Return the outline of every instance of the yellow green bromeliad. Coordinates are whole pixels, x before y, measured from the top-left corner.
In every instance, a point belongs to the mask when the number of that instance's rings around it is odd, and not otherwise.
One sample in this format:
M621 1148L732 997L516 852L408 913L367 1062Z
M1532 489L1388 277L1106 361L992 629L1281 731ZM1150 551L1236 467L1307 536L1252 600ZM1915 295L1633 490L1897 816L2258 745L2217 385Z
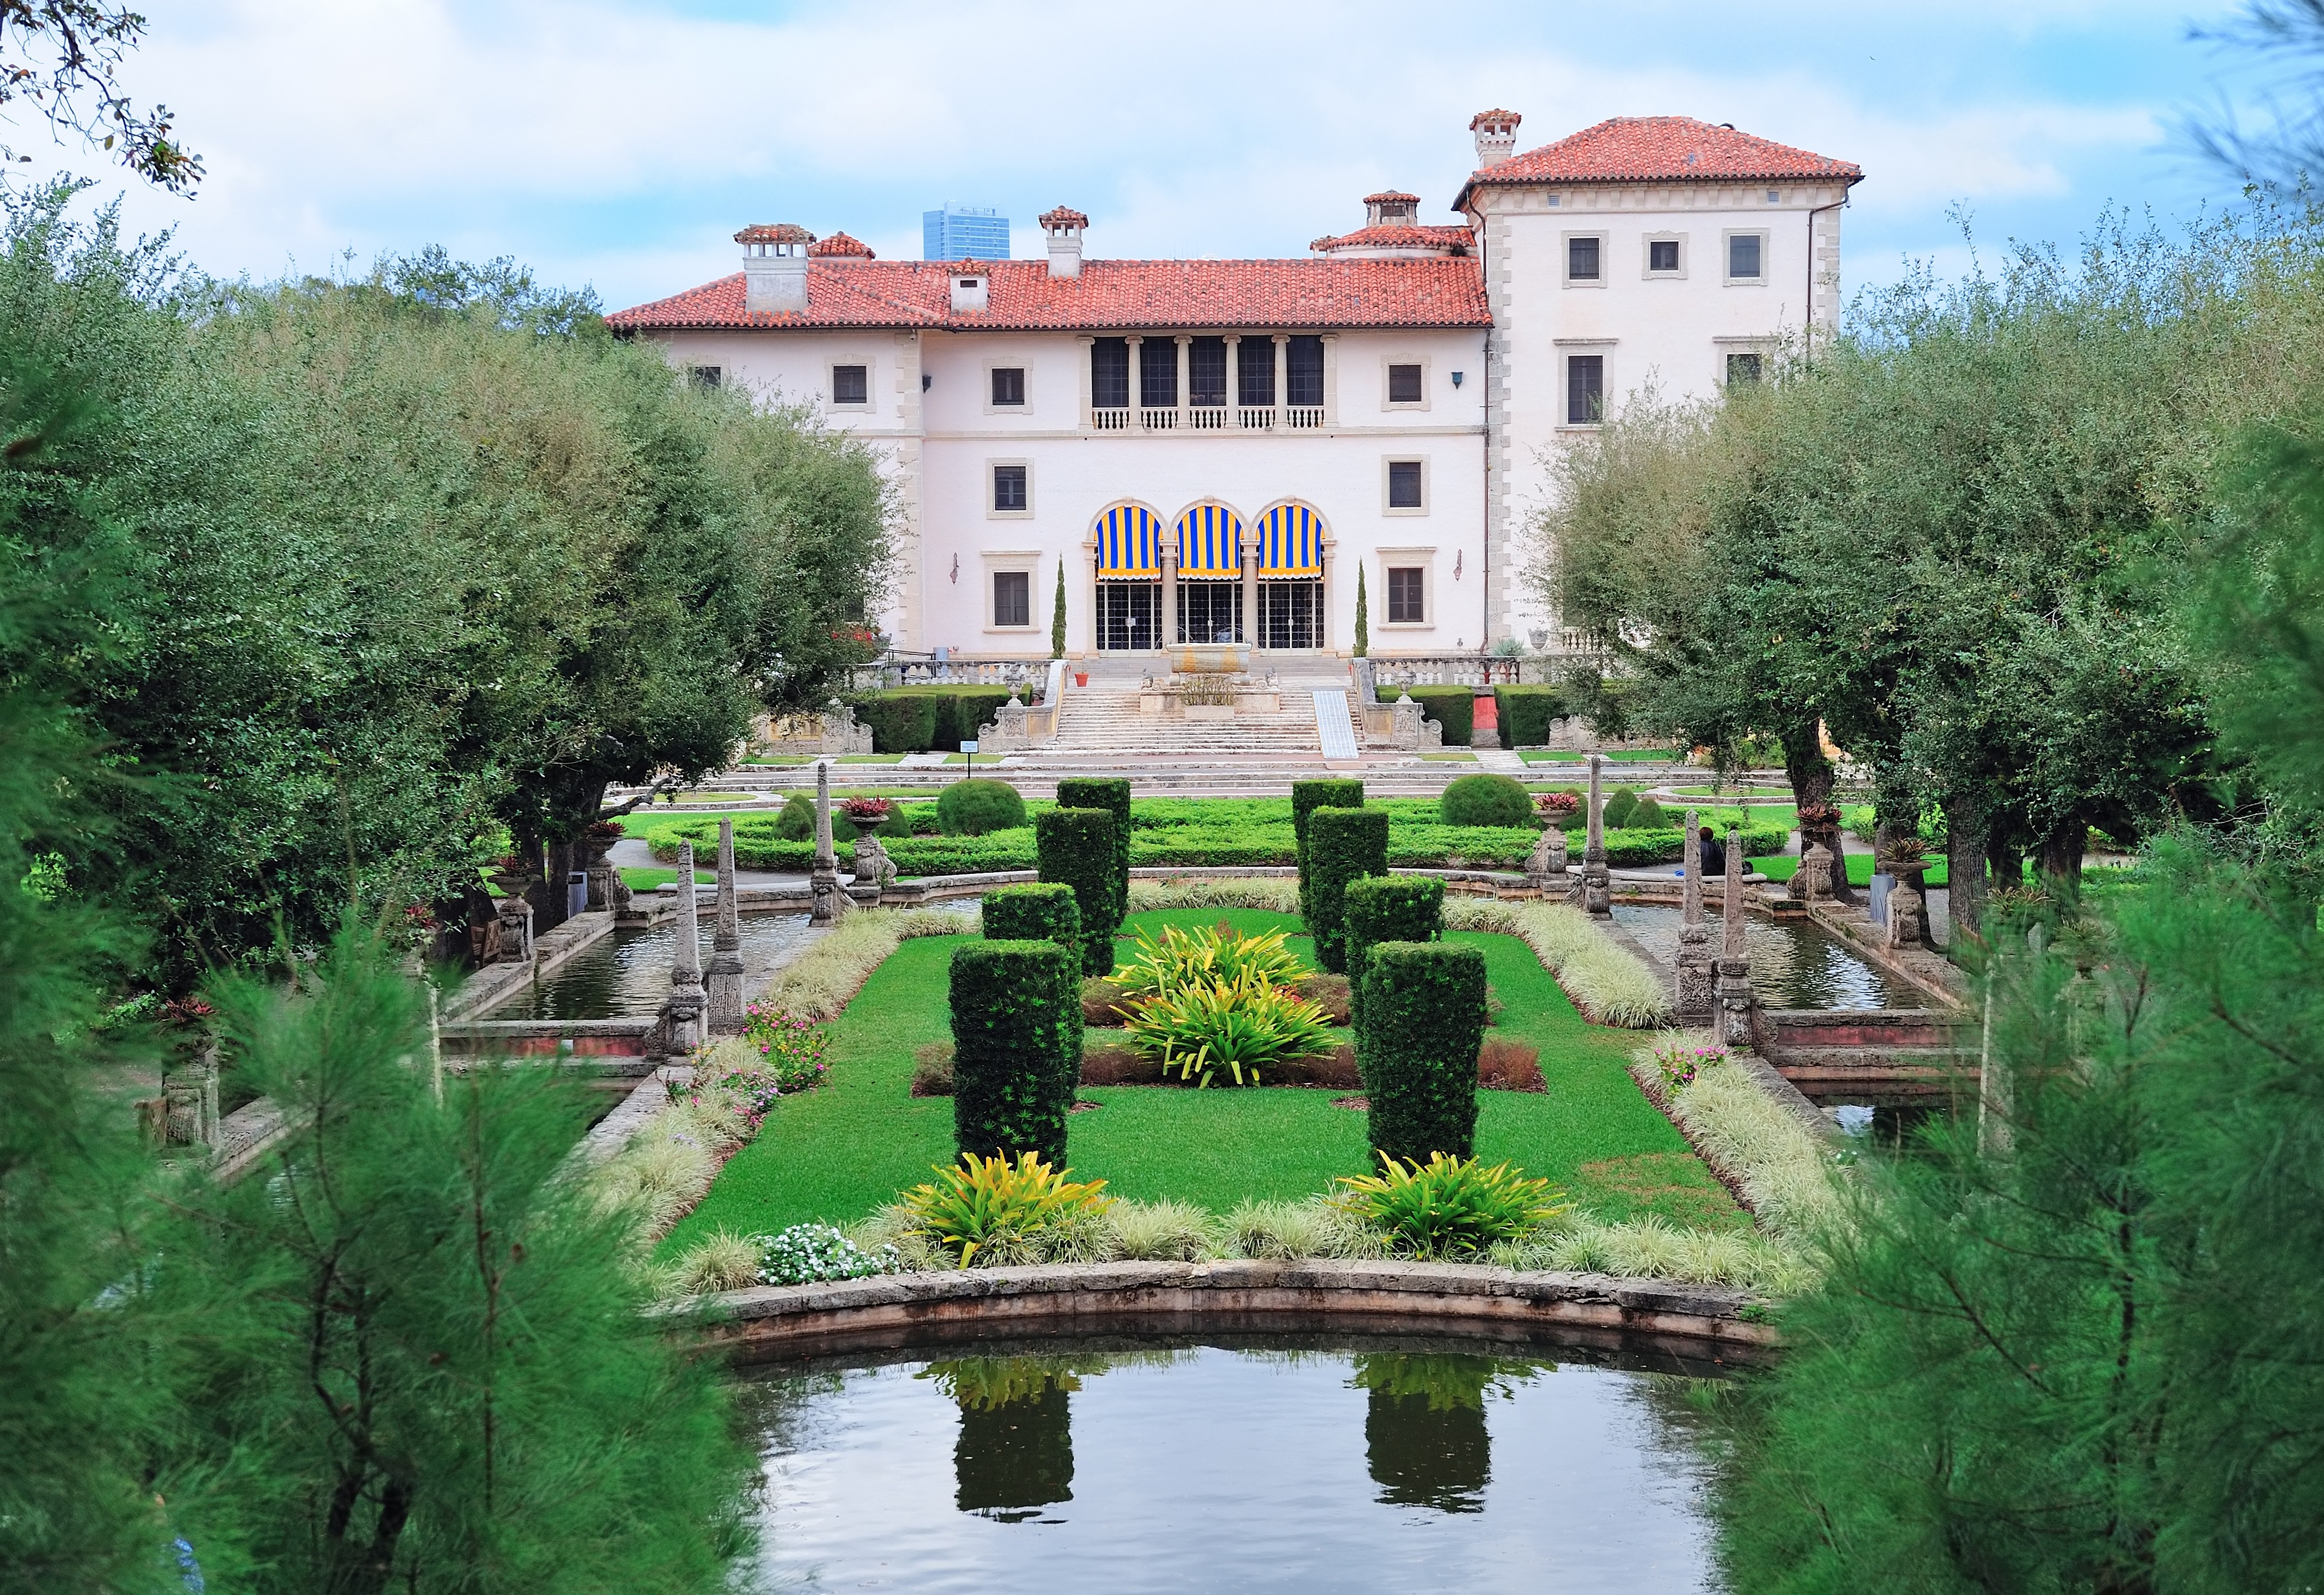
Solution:
M1381 1153L1382 1174L1376 1176L1343 1176L1335 1183L1346 1188L1337 1203L1343 1212L1390 1234L1424 1258L1471 1255L1499 1242L1511 1240L1563 1214L1566 1206L1546 1179L1526 1177L1505 1163L1483 1169L1475 1158L1455 1159L1440 1151L1432 1153L1428 1164L1405 1163Z
M1216 978L1194 982L1171 993L1139 1001L1122 1028L1133 1046L1148 1056L1158 1056L1167 1070L1176 1068L1182 1080L1197 1077L1205 1088L1221 1073L1231 1074L1237 1085L1259 1083L1262 1069L1333 1051L1337 1042L1323 1008L1266 981L1257 968L1247 969L1231 982Z
M935 1167L939 1182L918 1185L903 1194L902 1205L914 1222L909 1232L956 1254L960 1268L967 1268L977 1252L996 1243L1017 1241L1083 1216L1102 1213L1112 1200L1101 1194L1106 1181L1068 1184L1070 1170L1054 1171L1034 1153L1024 1152L1012 1164L1003 1156L982 1158L972 1153L964 1154L960 1166Z

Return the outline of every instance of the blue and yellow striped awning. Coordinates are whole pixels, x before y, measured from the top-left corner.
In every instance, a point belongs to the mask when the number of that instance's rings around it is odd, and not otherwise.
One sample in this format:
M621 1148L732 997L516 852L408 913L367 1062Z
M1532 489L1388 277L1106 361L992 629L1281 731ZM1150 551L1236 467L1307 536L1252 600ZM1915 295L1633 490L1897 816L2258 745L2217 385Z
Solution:
M1318 512L1303 503L1292 502L1277 505L1266 512L1255 525L1259 553L1258 570L1261 576L1320 576L1323 567L1323 521Z
M1162 567L1164 524L1160 517L1142 505L1126 502L1102 511L1095 522L1098 576L1102 579L1159 578Z
M1179 574L1182 578L1204 579L1240 576L1241 573L1242 522L1231 507L1213 502L1196 504L1181 514L1177 525L1179 546Z

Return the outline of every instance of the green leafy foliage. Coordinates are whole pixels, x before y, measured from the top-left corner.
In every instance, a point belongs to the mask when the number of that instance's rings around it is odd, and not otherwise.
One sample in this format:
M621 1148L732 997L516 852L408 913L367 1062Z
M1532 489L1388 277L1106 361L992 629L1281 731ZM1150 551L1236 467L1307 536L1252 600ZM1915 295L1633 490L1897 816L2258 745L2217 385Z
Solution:
M1344 891L1353 880L1388 873L1390 816L1379 808L1322 807L1311 814L1308 824L1308 891L1305 919L1315 944L1318 963L1329 973L1347 973L1344 909Z
M770 830L773 836L785 841L812 843L816 827L815 800L802 794L794 793L786 799L777 821ZM741 839L741 828L737 826L738 859Z
M1425 1164L1399 1160L1382 1151L1380 1176L1342 1177L1340 1207L1367 1225L1388 1232L1402 1248L1421 1258L1454 1258L1473 1256L1498 1242L1515 1240L1564 1212L1564 1204L1547 1179L1526 1177L1505 1163L1484 1168L1477 1159L1433 1152Z
M1240 1085L1259 1085L1265 1069L1332 1051L1338 1043L1323 1008L1262 978L1257 968L1247 968L1233 979L1201 978L1137 1002L1122 1029L1138 1050L1206 1086L1223 1073Z
M1364 568L1360 562L1358 568L1358 576L1351 657L1363 658L1368 656L1369 641L1368 597L1366 588Z
M1502 685L1493 687L1502 746L1511 748L1545 746L1550 741L1554 722L1574 715L1569 692L1557 685Z
M1111 1203L1102 1194L1105 1182L1069 1183L1070 1167L1058 1172L1030 1151L1019 1153L1013 1163L1004 1157L982 1157L964 1152L958 1166L936 1168L937 1183L919 1185L903 1194L902 1203L913 1224L911 1231L954 1255L961 1268L970 1267L979 1250L1024 1241L1084 1216L1101 1214Z
M981 726L994 718L1011 696L1007 688L978 686L916 686L880 690L857 699L854 709L859 720L873 732L875 751L886 754L958 751L962 741L976 739Z
M1370 947L1360 984L1356 1052L1369 1102L1369 1136L1375 1152L1412 1161L1439 1152L1464 1158L1472 1153L1477 1113L1478 1058L1487 1019L1485 963L1481 953L1472 945L1386 942Z
M1041 880L1072 887L1081 913L1084 973L1100 977L1111 973L1115 964L1114 932L1120 917L1121 894L1116 890L1115 816L1102 809L1051 808L1037 816L1035 832Z
M1426 943L1442 938L1444 883L1437 879L1381 875L1351 882L1343 894L1351 1013L1360 1003L1362 973L1369 947L1382 942Z
M1625 786L1617 788L1602 799L1601 824L1609 830L1631 828L1632 818L1638 807L1640 799L1636 788Z
M1065 584L1065 561L1061 558L1058 566L1050 637L1052 659L1060 661L1066 656L1067 614Z
M1399 696L1408 696L1422 706L1425 718L1436 722L1442 729L1442 742L1446 748L1469 747L1472 740L1475 689L1460 686L1416 685L1406 687L1382 685L1376 687L1376 697L1382 702L1395 702Z
M1070 950L1078 964L1082 957L1080 916L1072 888L1060 883L1033 883L1002 887L985 895L982 907L982 930L987 940L1052 941Z
M1135 957L1115 975L1115 984L1131 1001L1172 995L1195 985L1222 982L1233 984L1249 976L1268 986L1289 986L1307 973L1297 954L1289 948L1286 932L1277 930L1245 935L1224 923L1213 928L1186 930L1166 923L1157 939L1142 927L1137 935Z
M1021 828L1028 823L1025 802L1014 786L1005 780L985 778L969 778L948 784L937 799L936 809L938 825L945 837L978 837L996 832Z
M1325 807L1359 808L1364 806L1363 786L1360 779L1329 779L1293 781L1289 806L1296 863L1298 870L1300 911L1305 917L1311 908L1311 889L1307 846L1307 824L1314 809Z
M1078 1081L1084 1029L1080 1004L1081 978L1074 949L1044 940L965 942L953 953L949 976L955 1143L962 1155L994 1156L1032 1153L1062 1162L1066 1142L1066 1117Z
M1530 795L1520 782L1507 775L1481 772L1459 777L1448 783L1438 803L1443 822L1447 826L1495 826L1533 829L1534 809Z
M1114 816L1112 861L1115 889L1115 923L1128 912L1128 886L1133 823L1130 783L1127 778L1066 777L1057 782L1056 801L1061 808L1102 809Z

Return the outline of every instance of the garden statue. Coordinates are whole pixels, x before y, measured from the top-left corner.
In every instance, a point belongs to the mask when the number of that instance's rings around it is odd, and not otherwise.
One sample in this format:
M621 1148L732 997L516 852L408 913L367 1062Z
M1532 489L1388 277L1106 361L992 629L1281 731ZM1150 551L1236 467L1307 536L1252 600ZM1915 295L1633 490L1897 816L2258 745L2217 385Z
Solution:
M811 926L830 927L852 906L840 883L833 836L828 761L820 761L816 768L815 851L810 874Z
M1601 788L1602 756L1592 753L1589 760L1588 819L1582 877L1583 908L1592 916L1610 917L1610 880L1604 842Z
M1710 930L1705 921L1702 876L1702 856L1698 816L1692 808L1685 815L1683 888L1683 913L1677 968L1677 1014L1682 1023L1707 1024L1712 1016L1714 972Z
M677 918L673 932L675 954L670 977L671 990L662 1010L666 1050L672 1055L690 1054L706 1040L704 1019L708 998L702 982L699 957L695 854L691 842L679 844Z
M720 817L714 945L706 982L709 1033L715 1036L740 1035L744 1028L743 964L742 960L733 840L733 823L731 816Z
M219 1142L218 1055L215 1042L203 1046L190 1063L171 1071L164 1081L160 1139L165 1146L195 1146L214 1149Z
M495 909L500 923L499 962L530 962L533 953L533 906L524 896L513 893L497 899Z
M1537 840L1527 862L1527 884L1546 897L1563 896L1568 885L1568 844L1566 833L1553 818Z
M1795 901L1811 902L1831 899L1833 896L1832 881L1835 861L1833 854L1820 842L1811 842L1805 848L1794 877L1794 883L1790 894Z
M1749 963L1745 944L1744 862L1738 825L1729 825L1726 851L1721 956L1718 963L1717 991L1720 1039L1729 1048L1748 1048L1754 1044L1750 1022L1752 998Z
M898 871L877 834L870 831L858 834L853 850L853 881L850 895L862 897L863 889L869 887L872 899L897 878Z

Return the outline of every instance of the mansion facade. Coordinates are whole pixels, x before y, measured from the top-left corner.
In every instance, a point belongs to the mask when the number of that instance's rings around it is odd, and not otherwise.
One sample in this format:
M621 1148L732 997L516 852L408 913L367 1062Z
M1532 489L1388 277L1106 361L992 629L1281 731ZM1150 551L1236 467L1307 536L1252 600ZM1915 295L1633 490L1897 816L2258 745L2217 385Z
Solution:
M1371 653L1382 657L1477 651L1509 637L1536 650L1556 645L1557 622L1520 583L1528 521L1551 486L1545 454L1591 430L1627 395L1650 386L1665 401L1701 397L1757 376L1780 350L1837 327L1839 216L1859 168L1688 117L1615 118L1527 153L1515 151L1518 115L1496 109L1472 120L1479 165L1453 201L1454 226L1422 225L1416 195L1370 195L1365 226L1290 259L1128 261L1084 256L1088 217L1063 207L1042 217L1046 261L883 262L843 232L821 239L791 223L745 227L740 273L608 318L617 334L654 338L693 379L807 405L881 450L902 504L901 581L881 625L901 650L1046 659L1058 571L1065 573L1068 651L1149 652L1172 643L1242 642L1262 650L1348 651L1361 570Z

